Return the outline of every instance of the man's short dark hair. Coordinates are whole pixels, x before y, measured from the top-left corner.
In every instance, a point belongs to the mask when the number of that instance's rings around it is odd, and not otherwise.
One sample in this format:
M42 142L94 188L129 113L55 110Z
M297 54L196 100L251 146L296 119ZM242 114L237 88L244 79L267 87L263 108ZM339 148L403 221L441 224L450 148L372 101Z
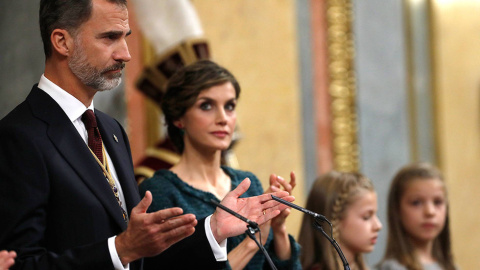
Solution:
M43 42L45 55L48 59L52 54L52 46L50 36L54 29L66 29L71 35L75 35L80 25L90 18L92 11L92 0L41 0L40 3L39 18L39 22L42 40ZM121 5L126 6L128 0L104 0Z

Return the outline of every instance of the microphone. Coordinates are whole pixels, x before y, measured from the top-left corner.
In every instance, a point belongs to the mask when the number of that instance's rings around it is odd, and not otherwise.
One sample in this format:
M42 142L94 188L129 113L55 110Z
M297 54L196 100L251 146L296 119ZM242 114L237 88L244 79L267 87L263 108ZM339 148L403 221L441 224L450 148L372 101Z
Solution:
M340 257L341 260L343 264L345 270L350 270L350 268L348 262L343 253L340 247L334 238L329 236L324 230L321 224L320 225L320 221L323 221L328 223L331 229L332 229L332 225L328 219L324 216L306 209L290 202L284 200L273 195L271 195L272 198L277 201L314 217L315 221L314 222L314 228L320 231L332 245L335 249Z
M218 207L234 216L243 221L247 223L247 229L245 232L247 235L249 237L254 241L262 252L266 260L270 266L272 270L277 270L277 269L268 253L264 247L256 238L255 234L256 232L260 232L260 236L261 236L261 232L257 223L246 218L225 206L217 202L213 199L211 199L210 202Z
M318 219L326 222L330 224L330 221L324 216L320 214L316 213L304 208L299 206L295 204L282 199L273 195L271 195L272 198L277 201L281 203L291 207L307 214L312 216L316 219Z
M232 210L221 204L217 202L213 199L211 199L210 202L225 211L238 218L246 223L257 231L259 230L259 227L257 223L246 218Z

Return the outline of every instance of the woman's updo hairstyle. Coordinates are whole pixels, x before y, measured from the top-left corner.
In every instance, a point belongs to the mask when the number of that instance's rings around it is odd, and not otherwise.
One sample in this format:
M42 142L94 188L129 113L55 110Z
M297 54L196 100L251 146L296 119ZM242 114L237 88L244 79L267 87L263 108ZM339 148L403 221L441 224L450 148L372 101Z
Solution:
M210 60L202 60L186 66L178 70L169 80L166 87L166 92L161 103L161 108L164 114L168 132L170 139L177 149L180 154L184 151L183 131L174 125L174 122L180 119L190 107L194 105L200 92L209 88L229 82L234 86L237 100L240 93L240 87L234 76L226 69Z

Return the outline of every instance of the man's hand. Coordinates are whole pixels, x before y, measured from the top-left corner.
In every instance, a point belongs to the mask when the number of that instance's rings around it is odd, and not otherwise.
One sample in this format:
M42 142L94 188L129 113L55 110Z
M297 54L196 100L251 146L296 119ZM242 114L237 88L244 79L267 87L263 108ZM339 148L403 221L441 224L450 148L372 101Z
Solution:
M15 251L11 251L9 252L5 250L1 250L3 251L0 251L0 270L7 270L12 266L14 265L14 260L16 257L16 253Z
M192 214L181 215L184 211L180 208L171 208L162 210L152 213L145 213L152 202L152 195L148 190L141 202L135 207L132 210L129 223L127 229L115 238L115 243L118 255L123 265L125 265L140 258L154 256L159 254L177 242L193 234L197 223L196 217Z
M288 192L284 191L280 191L268 194L264 194L259 196L244 198L238 198L250 187L250 180L247 178L239 184L236 189L228 193L222 201L221 204L231 209L241 215L261 225L275 217L283 210L288 207L272 199L271 195L274 195L290 202L294 200L294 196L289 196ZM227 238L230 237L239 235L245 232L247 224L227 212L217 208L217 209L212 216L210 225L214 236L218 243L220 243Z

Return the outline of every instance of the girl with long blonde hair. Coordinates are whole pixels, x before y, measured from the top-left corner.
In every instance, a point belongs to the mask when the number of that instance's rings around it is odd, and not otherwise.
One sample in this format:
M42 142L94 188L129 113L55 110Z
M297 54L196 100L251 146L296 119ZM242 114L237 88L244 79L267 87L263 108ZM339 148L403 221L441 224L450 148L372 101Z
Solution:
M319 177L314 184L307 200L306 208L317 213L324 215L332 224L334 237L341 248L352 270L363 270L368 269L363 257L363 253L371 252L377 240L378 233L382 227L377 215L377 197L373 185L369 179L359 173L345 173L333 171ZM299 238L299 243L302 247L301 262L304 270L333 270L344 269L340 259L330 242L318 231L311 225L314 221L310 215L304 215ZM329 233L328 228L324 230Z

